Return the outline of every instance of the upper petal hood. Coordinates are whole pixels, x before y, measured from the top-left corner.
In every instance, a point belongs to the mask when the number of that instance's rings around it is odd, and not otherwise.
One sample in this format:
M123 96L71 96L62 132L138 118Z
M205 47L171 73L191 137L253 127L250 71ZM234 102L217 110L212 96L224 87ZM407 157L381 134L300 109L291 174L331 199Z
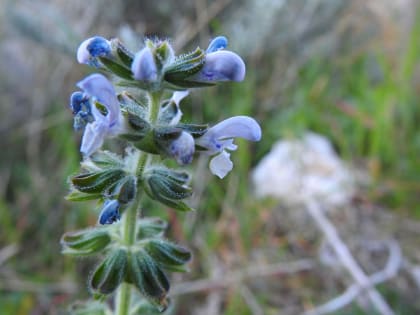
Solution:
M76 85L82 89L85 93L94 98L100 103L106 106L108 113L107 118L111 125L117 122L120 118L120 109L118 101L115 90L113 86L109 80L104 76L100 74L92 74L81 81Z

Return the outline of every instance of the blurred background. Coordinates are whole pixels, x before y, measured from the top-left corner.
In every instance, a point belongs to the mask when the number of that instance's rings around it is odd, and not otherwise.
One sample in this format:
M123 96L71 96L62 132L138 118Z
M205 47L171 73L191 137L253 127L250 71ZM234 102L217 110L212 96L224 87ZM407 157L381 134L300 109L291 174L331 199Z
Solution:
M230 49L241 55L247 64L247 76L244 82L193 91L182 107L187 121L214 123L232 115L250 115L258 120L263 130L263 140L257 144L239 141L240 149L232 154L235 169L223 181L210 175L206 158L196 158L192 166L194 195L191 201L197 212L185 215L151 204L145 207L146 214L164 217L171 223L167 236L193 249L194 257L189 274L172 274L173 314L250 314L357 314L420 314L420 122L420 0L202 0L164 1L114 0L68 1L62 0L14 1L0 0L0 314L65 314L71 302L87 299L86 278L95 263L93 259L78 260L61 255L59 241L64 232L97 224L97 211L94 204L66 203L67 177L78 171L80 134L73 132L68 100L76 82L94 70L76 63L75 52L81 40L96 34L109 38L118 37L134 51L139 49L145 36L170 38L177 53L207 46L212 37L223 34L230 39Z

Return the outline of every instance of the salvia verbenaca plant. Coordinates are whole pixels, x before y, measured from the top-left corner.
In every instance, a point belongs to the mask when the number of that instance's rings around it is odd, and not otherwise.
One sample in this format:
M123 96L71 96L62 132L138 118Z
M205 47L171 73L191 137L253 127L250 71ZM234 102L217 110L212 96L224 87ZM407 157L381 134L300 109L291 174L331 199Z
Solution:
M144 195L168 207L181 211L192 211L186 200L192 195L191 176L181 167L191 163L196 153L210 156L210 172L223 179L234 167L229 155L238 147L233 143L236 137L258 142L262 136L260 126L253 118L245 116L231 117L212 126L182 122L181 102L188 94L188 89L212 86L220 82L243 81L245 74L245 64L237 54L226 49L228 40L222 35L213 39L206 50L198 48L191 52L177 56L167 40L145 40L143 49L133 54L117 39L108 40L98 35L82 42L77 51L77 62L91 66L103 74L94 73L77 83L78 90L70 96L70 107L74 115L74 130L84 130L80 150L83 156L80 173L69 177L71 189L67 197L70 201L97 200L100 209L97 226L64 234L61 241L64 254L79 256L98 255L99 261L89 277L88 285L94 300L72 305L71 314L150 314L163 311L169 306L168 297L170 286L168 272L185 272L192 255L187 248L170 241L163 236L167 223L159 218L148 218L141 215L141 200ZM104 142L109 138L123 139L126 147L124 156L102 149ZM174 169L164 164L170 159L174 159L180 168ZM110 295L115 295L114 303L105 303Z

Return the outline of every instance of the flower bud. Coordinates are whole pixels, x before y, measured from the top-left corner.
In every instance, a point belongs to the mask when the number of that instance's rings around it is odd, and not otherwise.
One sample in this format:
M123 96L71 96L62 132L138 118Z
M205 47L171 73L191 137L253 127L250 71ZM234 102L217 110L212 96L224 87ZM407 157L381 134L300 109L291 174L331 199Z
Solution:
M120 220L120 215L119 211L120 205L118 201L116 200L106 200L99 216L99 223L103 225L107 224L111 224L119 220Z
M117 249L109 252L104 260L97 266L95 270L92 274L89 280L89 285L92 290L101 294L109 294L116 290L123 280L126 273L127 267L127 254L126 250L121 249Z
M111 57L111 45L109 41L104 38L99 36L95 36L87 39L81 43L78 49L77 54L77 59L79 63L83 64L87 64L91 63L94 58L101 57Z
M168 150L167 149L168 154L176 160L178 164L183 165L191 164L195 150L195 145L194 138L187 132L182 131L180 137L170 143Z
M117 198L119 203L123 204L127 204L133 200L136 194L137 190L137 179L133 176L128 176L123 180L121 185L120 185Z
M63 248L62 252L65 254L79 256L86 256L91 255L97 253L101 251L107 247L111 240L107 230L98 228L92 228L73 232L69 232L63 235L61 240L61 244Z
M161 69L167 65L171 64L173 62L174 58L174 51L172 47L167 40L165 40L156 44L155 51L155 55L158 62L158 67Z
M131 70L135 79L141 81L152 82L157 80L158 76L158 72L152 51L149 47L145 47L139 52L135 56L133 62L131 66Z
M193 137L188 133L179 128L173 127L160 127L154 129L154 139L156 144L159 148L162 153L175 159L180 165L183 165L191 163L195 149L195 143Z

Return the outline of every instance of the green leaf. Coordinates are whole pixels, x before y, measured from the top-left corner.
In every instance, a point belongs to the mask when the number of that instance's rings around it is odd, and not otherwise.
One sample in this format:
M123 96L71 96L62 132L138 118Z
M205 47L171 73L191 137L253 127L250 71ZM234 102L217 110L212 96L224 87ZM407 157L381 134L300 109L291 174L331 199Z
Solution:
M90 159L94 164L100 168L104 169L115 168L123 168L124 166L123 160L116 154L109 151L98 151L91 155Z
M208 129L208 125L206 124L181 124L183 123L179 124L176 127L180 128L185 131L186 131L192 135L195 138L203 136L207 131Z
M122 45L122 43L118 41L116 51L118 56L122 62L126 67L130 68L134 58L134 54L129 51L126 47Z
M79 201L85 201L98 199L102 197L102 195L100 194L90 194L81 192L76 190L72 190L65 198L66 200L78 202Z
M120 103L121 107L133 115L135 115L143 119L147 118L148 110L147 104L137 99L126 91L121 92L123 93L118 94L117 98Z
M190 53L183 55L179 56L171 65L165 68L164 79L169 82L176 84L177 81L181 81L190 76L200 71L204 64L205 60L205 52L199 48L196 48L196 50Z
M133 79L131 70L120 64L110 59L103 57L98 57L98 58L105 67L110 71L116 75L124 79L129 80L135 80Z

